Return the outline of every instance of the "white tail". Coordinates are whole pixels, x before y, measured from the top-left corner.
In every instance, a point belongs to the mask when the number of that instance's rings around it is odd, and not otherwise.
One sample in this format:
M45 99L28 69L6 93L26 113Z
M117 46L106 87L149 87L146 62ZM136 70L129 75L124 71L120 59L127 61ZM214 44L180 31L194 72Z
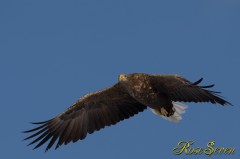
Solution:
M186 111L184 110L188 107L187 106L181 103L177 102L171 102L173 103L173 107L175 110L174 114L171 116L167 117L163 115L162 115L160 111L155 109L151 109L153 113L160 116L165 119L173 122L178 123L182 118L181 114L185 113Z

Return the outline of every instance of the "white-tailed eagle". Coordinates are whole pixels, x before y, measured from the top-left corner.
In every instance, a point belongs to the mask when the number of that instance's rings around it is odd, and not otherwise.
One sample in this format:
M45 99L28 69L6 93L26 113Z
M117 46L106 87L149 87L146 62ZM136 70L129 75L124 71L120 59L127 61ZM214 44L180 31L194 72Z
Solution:
M35 133L23 140L35 138L29 145L37 143L34 149L49 141L45 151L51 148L57 140L56 149L63 144L67 144L70 142L75 142L79 140L83 140L86 136L107 126L113 125L125 119L127 119L143 111L148 107L151 108L154 113L159 115L166 119L176 122L182 119L181 114L185 112L185 106L177 102L210 102L214 104L227 105L225 104L231 105L232 104L222 98L217 94L221 92L212 91L207 89L212 87L215 85L201 86L197 85L203 80L201 79L193 83L178 75L174 74L151 74L133 73L135 74L122 75L124 74L119 75L119 81L114 85L100 91L88 94L82 97L70 107L62 113L51 119L43 122L33 123L39 125L39 126L31 130L23 131L26 133Z

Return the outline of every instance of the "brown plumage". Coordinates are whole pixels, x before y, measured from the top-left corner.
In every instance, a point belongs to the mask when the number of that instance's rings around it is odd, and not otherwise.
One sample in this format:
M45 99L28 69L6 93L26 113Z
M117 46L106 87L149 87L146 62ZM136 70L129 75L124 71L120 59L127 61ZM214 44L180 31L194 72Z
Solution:
M220 92L211 91L206 89L214 86L215 85L203 86L198 85L202 80L202 78L196 82L192 83L179 75L155 75L135 73L134 74L124 75L120 75L118 83L110 87L97 92L88 94L82 97L75 103L65 111L57 116L47 121L35 123L32 123L39 125L38 127L24 132L25 133L30 133L34 132L34 134L24 139L27 140L36 137L29 145L39 142L34 149L42 145L49 140L46 151L51 148L57 140L56 149L63 144L67 144L70 142L75 142L79 140L83 140L86 136L107 126L113 125L120 121L127 119L143 111L148 107L152 108L155 113L166 118L174 118L175 122L181 120L180 114L184 111L178 109L186 109L174 103L175 101L192 102L210 102L214 104L217 103L223 105L227 104L231 105L231 104L217 95Z

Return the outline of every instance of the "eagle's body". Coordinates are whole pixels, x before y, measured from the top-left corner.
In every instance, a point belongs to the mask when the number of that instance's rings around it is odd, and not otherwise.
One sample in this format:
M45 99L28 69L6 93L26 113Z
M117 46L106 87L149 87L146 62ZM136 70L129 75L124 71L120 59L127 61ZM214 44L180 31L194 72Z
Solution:
M129 95L139 102L140 103L153 109L160 110L162 109L160 108L168 109L168 111L170 114L168 116L173 114L172 107L172 101L169 99L168 99L166 95L159 90L156 90L153 83L154 83L154 75L138 74L132 74L131 76L131 80L127 80L128 76L121 75L119 76L123 76L123 79L119 82L122 87L125 88ZM168 75L162 75L166 77Z
M217 92L204 89L212 87L214 85L206 86L198 86L202 79L198 80L197 82L193 83L178 75L155 75L135 73L134 74L122 75L119 76L119 82L116 84L100 91L88 94L82 97L75 103L65 111L52 119L44 122L34 123L35 124L40 124L40 126L31 130L25 131L26 133L38 131L24 140L29 139L39 135L40 136L29 144L30 145L36 142L40 141L35 148L39 147L47 141L50 140L46 150L52 147L58 138L57 148L63 144L66 144L70 142L75 142L79 140L83 140L87 135L99 130L107 126L113 125L120 121L128 118L138 113L143 111L148 107L150 107L154 113L161 116L166 119L176 122L182 119L181 114L185 112L186 107L176 102L205 102L218 103L222 105L231 104L218 96Z

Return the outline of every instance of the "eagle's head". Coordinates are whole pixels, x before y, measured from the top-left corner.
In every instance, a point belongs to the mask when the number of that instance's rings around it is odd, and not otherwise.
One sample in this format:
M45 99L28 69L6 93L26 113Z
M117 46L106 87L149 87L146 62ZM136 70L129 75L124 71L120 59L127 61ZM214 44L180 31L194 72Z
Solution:
M119 82L123 83L127 83L125 82L130 83L134 83L132 84L136 83L134 84L138 83L144 79L143 77L146 75L142 74L132 73L134 74L120 74L118 77Z
M118 79L120 82L125 81L127 81L127 75L123 74L120 74L118 78Z

